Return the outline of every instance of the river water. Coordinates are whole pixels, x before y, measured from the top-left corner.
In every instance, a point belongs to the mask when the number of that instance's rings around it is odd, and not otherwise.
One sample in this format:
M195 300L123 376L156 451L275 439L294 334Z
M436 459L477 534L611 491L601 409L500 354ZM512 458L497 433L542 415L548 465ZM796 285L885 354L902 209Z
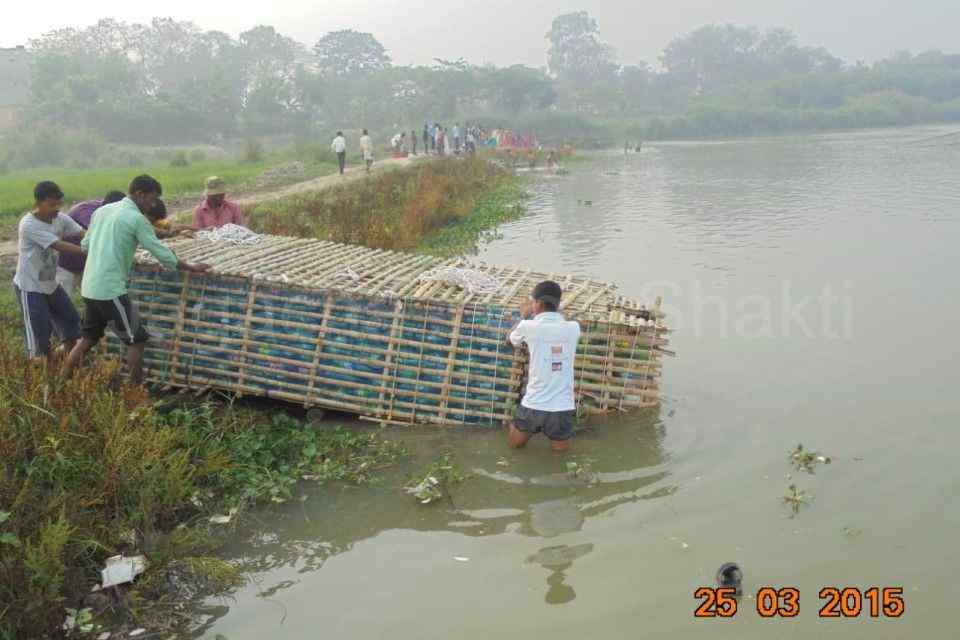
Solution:
M416 451L416 460L371 488L328 487L312 490L306 503L260 512L226 553L248 571L253 581L228 602L213 602L204 638L492 638L945 638L957 635L950 613L957 590L960 468L960 348L952 330L960 325L957 276L960 229L960 146L933 137L948 130L926 128L741 141L649 145L639 154L601 153L565 175L536 180L528 217L502 228L502 236L482 249L483 260L616 281L625 293L648 300L662 294L678 357L665 361L662 408L643 415L593 420L574 443L573 459L593 469L595 483L572 480L541 438L519 453L507 450L502 433L431 429L396 430ZM418 507L396 489L408 471L446 449L474 475L442 506ZM821 619L819 590L824 587L903 587L903 617L870 619L868 606L854 619ZM733 619L695 619L695 589L715 585L716 568L728 560L741 564L745 594ZM759 617L753 596L763 586L798 588L800 613L793 619ZM792 469L787 454L800 443L833 458L812 475ZM792 483L813 497L795 513L781 500Z

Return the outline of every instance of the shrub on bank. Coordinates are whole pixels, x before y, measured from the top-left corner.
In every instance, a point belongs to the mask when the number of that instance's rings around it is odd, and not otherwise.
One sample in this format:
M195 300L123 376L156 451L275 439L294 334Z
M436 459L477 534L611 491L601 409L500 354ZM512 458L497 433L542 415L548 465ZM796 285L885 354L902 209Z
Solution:
M47 370L44 362L26 360L20 340L6 327L17 326L7 300L3 301L4 326L0 330L0 450L4 463L0 479L0 638L36 638L54 634L65 619L65 607L78 608L97 582L105 558L117 554L146 554L150 567L122 601L133 608L140 623L176 624L170 602L221 592L238 584L237 570L205 555L215 546L209 515L229 513L258 501L280 502L291 497L296 483L303 478L365 482L372 479L378 466L401 455L403 450L372 432L352 433L342 429L313 430L282 414L267 418L254 412L200 403L163 413L143 389L116 389L117 364L111 361L100 362L64 384ZM186 592L171 593L167 575L173 573Z
M514 180L512 173L479 157L439 159L399 170L383 173L365 181L353 183L334 190L302 195L257 207L248 218L252 229L264 233L301 237L316 237L382 249L412 251L429 235L471 214L479 196L508 181Z

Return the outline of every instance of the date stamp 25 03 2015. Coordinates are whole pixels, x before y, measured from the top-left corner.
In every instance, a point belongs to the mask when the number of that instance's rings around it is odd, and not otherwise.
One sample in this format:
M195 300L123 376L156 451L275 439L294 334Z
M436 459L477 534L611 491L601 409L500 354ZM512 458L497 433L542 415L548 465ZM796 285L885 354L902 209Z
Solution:
M818 614L819 618L847 618L870 617L900 618L905 612L902 587L874 587L863 589L852 587L823 587L818 594L821 604ZM792 587L776 587L764 586L757 591L755 599L756 611L759 616L766 618L794 618L800 614L800 591ZM696 618L732 618L737 614L739 605L735 589L726 587L700 587L694 593L694 599L702 601L693 613Z

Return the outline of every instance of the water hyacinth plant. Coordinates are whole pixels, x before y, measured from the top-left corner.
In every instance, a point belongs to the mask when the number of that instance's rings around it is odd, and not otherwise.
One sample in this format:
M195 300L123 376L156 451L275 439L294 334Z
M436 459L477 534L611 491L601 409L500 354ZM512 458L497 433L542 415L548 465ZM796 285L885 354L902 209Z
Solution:
M789 459L794 468L800 471L804 471L810 474L814 474L816 466L820 464L830 465L832 459L816 451L805 451L802 444L798 444L797 448L789 454Z

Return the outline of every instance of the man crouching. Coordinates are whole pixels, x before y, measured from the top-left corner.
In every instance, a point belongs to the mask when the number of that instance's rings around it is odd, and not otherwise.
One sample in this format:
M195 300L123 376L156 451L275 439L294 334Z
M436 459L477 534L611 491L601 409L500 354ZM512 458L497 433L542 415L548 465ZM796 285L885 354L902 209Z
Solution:
M515 348L525 344L529 353L528 379L526 390L509 431L508 443L511 448L522 448L535 433L542 432L550 439L552 449L558 452L568 450L575 419L574 380L574 366L577 346L581 331L579 323L567 320L558 312L562 289L555 281L543 281L535 287L528 301L524 301L520 307L521 319L509 333L509 341Z

